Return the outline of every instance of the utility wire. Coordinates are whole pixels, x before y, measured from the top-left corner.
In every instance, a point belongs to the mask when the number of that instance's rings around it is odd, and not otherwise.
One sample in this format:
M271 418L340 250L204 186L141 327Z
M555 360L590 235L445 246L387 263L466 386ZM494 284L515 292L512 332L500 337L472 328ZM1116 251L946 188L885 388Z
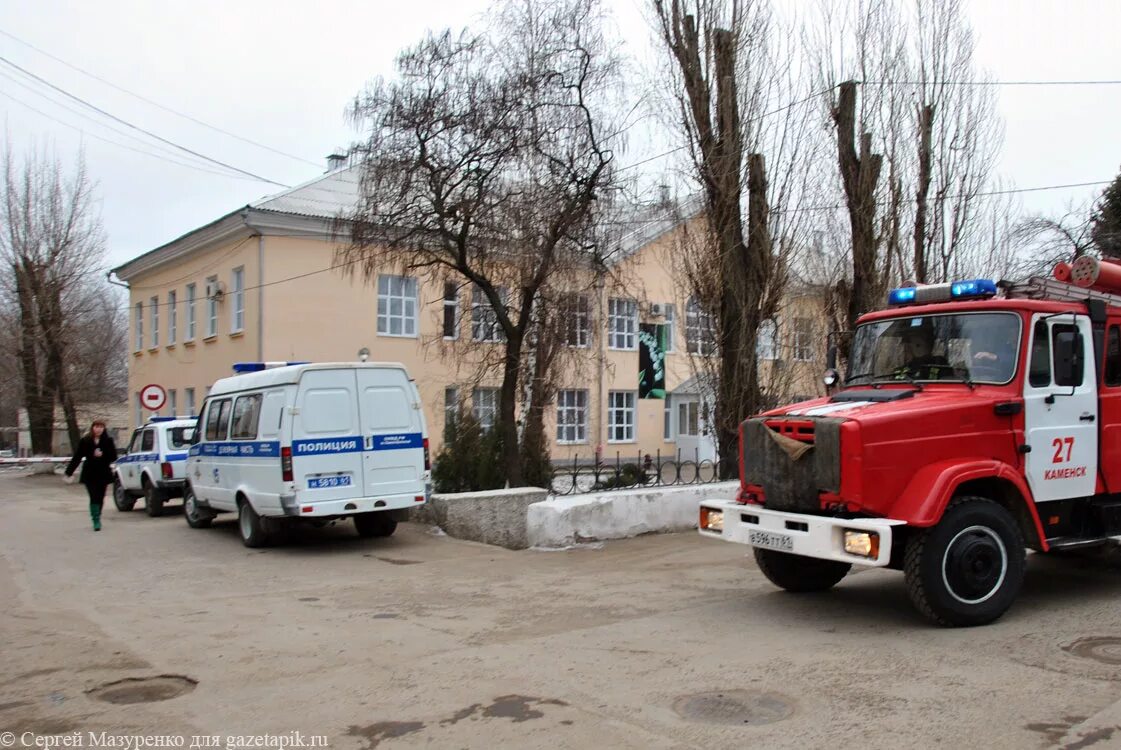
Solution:
M321 167L319 163L280 150L228 131L171 108L120 86L80 67L72 64L5 31L0 29L1 34L57 62L113 88L163 110L202 126L256 147L309 164L316 167Z
M286 188L290 186L258 175L205 155L167 139L112 114L71 93L16 64L0 55L0 61L14 69L93 110L113 120L183 152L254 179L263 182Z
M858 82L864 85L887 86L922 86L926 85L935 86L1080 86L1103 85L1121 85L1121 80L1024 80L962 81L945 80L917 81L910 80L896 81L885 80L881 81L866 81Z

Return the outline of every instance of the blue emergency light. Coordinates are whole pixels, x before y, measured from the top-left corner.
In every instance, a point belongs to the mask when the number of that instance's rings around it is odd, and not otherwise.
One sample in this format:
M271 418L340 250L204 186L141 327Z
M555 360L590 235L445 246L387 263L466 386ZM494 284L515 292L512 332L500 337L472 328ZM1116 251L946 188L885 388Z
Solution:
M310 364L309 361L275 361L271 362L240 362L233 365L233 371L238 374L242 374L261 371L277 367Z
M996 296L997 290L995 282L988 279L973 279L940 284L898 288L890 291L888 301L889 306L944 302L954 300L981 299Z

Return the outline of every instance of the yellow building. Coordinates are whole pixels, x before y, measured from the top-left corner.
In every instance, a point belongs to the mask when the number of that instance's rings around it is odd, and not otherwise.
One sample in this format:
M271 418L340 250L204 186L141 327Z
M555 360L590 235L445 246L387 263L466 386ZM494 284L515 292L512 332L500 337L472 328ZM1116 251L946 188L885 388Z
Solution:
M130 288L130 422L135 425L148 417L138 396L145 385L158 384L168 392L163 414L197 414L212 382L231 374L231 364L241 361L354 361L365 347L371 360L404 362L420 389L434 451L438 450L447 412L459 401L469 404L486 426L497 414L499 373L479 372L480 351L503 345L489 342L486 304L458 279L436 280L388 268L368 285L338 268L331 219L355 205L359 168L335 166L327 173L307 183L250 204L119 266L113 272ZM708 427L711 399L706 393L703 361L714 349L704 315L691 299L673 259L678 249L676 220L645 217L619 238L618 260L603 284L576 300L568 334L570 345L549 425L554 460L592 459L598 450L606 461L644 454L709 459L716 455ZM781 363L788 348L798 366L799 394L815 394L823 330L812 299L789 328L780 321L761 345L760 357ZM638 399L638 334L643 323L668 325L670 345L665 359L667 399ZM652 216L668 214L664 206Z

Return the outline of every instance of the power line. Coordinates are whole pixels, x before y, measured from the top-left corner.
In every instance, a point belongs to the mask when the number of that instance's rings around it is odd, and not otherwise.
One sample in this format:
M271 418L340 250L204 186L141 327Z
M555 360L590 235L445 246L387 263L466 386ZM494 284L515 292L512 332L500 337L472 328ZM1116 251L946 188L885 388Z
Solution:
M320 167L319 163L311 161L228 131L200 120L190 115L178 111L120 86L80 67L72 64L5 31L0 29L1 34L35 51L72 69L122 92L163 110L220 133L271 152L315 166Z
M118 142L94 133L87 132L80 127L56 118L21 100L4 91L0 90L1 95L46 118L66 127L72 128L84 136L163 161L179 166L210 174L221 176L225 178L245 180L252 179L237 175L233 175L227 172L221 172L170 158L160 154Z
M12 62L0 55L0 61L29 77L97 112L132 129L136 130L172 147L196 157L262 182L276 185L286 188L291 187L286 185L239 168L195 151L158 135L112 114L65 90Z
M866 81L858 82L864 85L887 86L923 86L927 85L936 86L1080 86L1103 85L1121 85L1121 80L1028 80L958 81L948 80L914 81L910 80L896 81L884 80L886 81Z

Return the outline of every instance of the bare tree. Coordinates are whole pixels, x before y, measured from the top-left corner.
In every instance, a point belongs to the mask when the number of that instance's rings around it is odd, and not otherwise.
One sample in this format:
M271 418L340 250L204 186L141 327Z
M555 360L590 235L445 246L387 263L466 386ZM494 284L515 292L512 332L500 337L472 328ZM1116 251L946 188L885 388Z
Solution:
M4 263L3 294L14 309L19 339L17 347L23 399L29 415L33 453L50 453L54 403L61 403L71 443L76 444L81 435L68 365L73 351L73 310L79 306L89 278L97 268L103 252L104 239L100 221L94 210L93 186L86 175L84 160L80 153L70 176L56 156L31 152L19 163L8 145L3 156L3 193L0 209L0 259Z
M572 269L589 266L587 243L594 205L612 183L614 155L608 142L614 123L610 103L617 86L618 62L604 31L598 0L509 1L496 11L484 32L432 35L398 55L396 80L375 82L354 102L353 119L371 128L363 153L360 206L341 226L350 238L341 255L371 281L390 265L440 278L451 275L468 283L487 308L472 319L472 340L500 347L502 380L498 419L506 476L512 486L523 482L516 408L532 332L541 319L542 293Z

